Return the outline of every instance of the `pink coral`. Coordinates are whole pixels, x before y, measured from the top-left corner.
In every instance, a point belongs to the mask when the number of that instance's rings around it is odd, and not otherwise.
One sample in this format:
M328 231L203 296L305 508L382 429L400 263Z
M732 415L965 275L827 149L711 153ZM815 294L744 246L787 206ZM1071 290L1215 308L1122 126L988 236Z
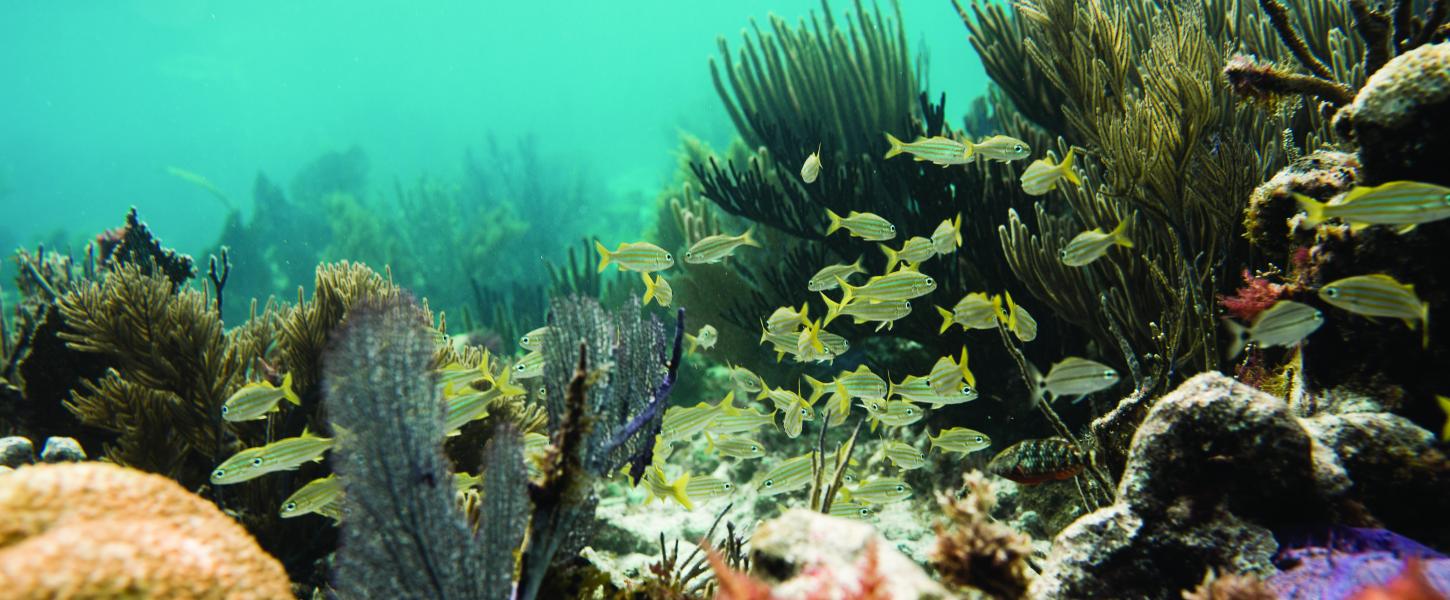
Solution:
M1260 313L1285 296L1288 291L1288 286L1270 282L1267 278L1254 276L1246 269L1241 273L1245 284L1232 296L1220 296L1218 301L1232 316L1245 322L1251 321Z

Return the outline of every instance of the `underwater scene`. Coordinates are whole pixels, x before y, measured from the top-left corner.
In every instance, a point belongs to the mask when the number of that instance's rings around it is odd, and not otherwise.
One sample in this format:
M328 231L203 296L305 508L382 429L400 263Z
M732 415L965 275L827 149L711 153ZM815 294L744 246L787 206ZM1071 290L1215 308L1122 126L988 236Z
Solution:
M864 600L869 599L1441 599L1450 597L1450 250L1450 0L743 0L727 2L425 2L123 0L7 4L0 12L0 113L0 599Z

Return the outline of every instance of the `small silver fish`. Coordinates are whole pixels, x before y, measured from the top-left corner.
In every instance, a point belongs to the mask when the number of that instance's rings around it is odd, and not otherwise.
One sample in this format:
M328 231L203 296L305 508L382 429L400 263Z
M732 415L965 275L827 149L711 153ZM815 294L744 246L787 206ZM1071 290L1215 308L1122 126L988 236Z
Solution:
M902 470L910 470L924 467L927 463L926 457L913 446L900 441L887 440L883 448L884 454L895 466Z
M1061 262L1067 266L1076 267L1084 266L1093 262L1104 255L1110 247L1117 245L1132 249L1133 243L1125 234L1127 223L1125 219L1117 225L1113 231L1106 233L1097 228L1080 233L1064 247L1059 252Z
M1110 388L1118 382L1119 374L1113 369L1101 363L1080 357L1068 357L1054 364L1047 375L1040 380L1041 387L1054 398L1072 395L1084 395Z
M543 375L545 364L545 357L541 351L533 351L521 358L514 364L512 378L519 380L524 380L539 377Z
M1305 304L1288 300L1280 300L1257 316L1248 329L1232 321L1225 321L1234 340L1231 344L1229 359L1235 359L1245 345L1251 342L1261 347L1290 346L1297 344L1321 327L1324 321L1321 311Z
M896 235L897 231L895 226L885 219L872 213L863 213L855 211L850 211L847 217L842 217L829 209L826 209L830 222L825 235L829 235L843 228L847 230L852 236L861 238L868 241L883 241L893 239Z
M945 167L951 165L970 163L971 152L968 145L953 139L941 136L936 136L929 138L919 137L911 143L905 143L890 133L885 133L886 138L891 147L883 157L888 159L904 153L912 155L915 161L928 162Z
M718 263L731 256L736 249L742 246L761 247L752 237L753 227L738 236L714 235L700 239L687 250L685 256L685 262L691 264L707 264Z
M766 451L764 445L757 441L749 438L727 435L710 436L707 433L707 452L717 451L720 455L744 460L762 458Z
M839 500L832 503L829 514L835 517L863 520L872 517L876 512L872 506L854 502Z
M321 437L306 430L299 436L276 441L266 445L242 450L222 462L211 474L210 481L216 485L234 484L256 478L269 473L297 469L304 463L321 460L323 456L333 445L335 439Z
M899 270L886 275L874 277L861 286L853 286L838 279L838 286L844 291L840 304L845 305L856 299L872 302L896 300L908 300L923 296L935 290L937 286L933 278L914 270Z
M936 437L928 436L932 449L938 449L945 452L954 452L965 454L991 447L991 440L987 435L971 429L959 427L954 427L939 431Z
M687 481L685 488L685 493L692 502L703 502L733 494L735 490L734 486L730 481L717 477L706 475L700 476L691 476Z

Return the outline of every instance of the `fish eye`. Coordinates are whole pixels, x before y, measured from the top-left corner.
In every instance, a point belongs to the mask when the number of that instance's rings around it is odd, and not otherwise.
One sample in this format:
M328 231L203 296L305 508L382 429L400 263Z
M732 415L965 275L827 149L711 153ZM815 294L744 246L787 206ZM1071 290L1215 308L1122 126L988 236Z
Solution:
M1067 258L1067 250L1068 249L1064 248L1059 251L1059 256L1062 260Z
M900 492L904 492L905 488L904 489L904 485L899 484L895 486L895 491L899 493Z
M1111 369L1105 369L1102 373L1103 379L1113 379L1117 377L1117 375L1115 371Z
M672 261L673 259L672 255L670 253L666 253L665 255L665 259L669 261Z
M1312 318L1311 316L1312 320L1316 321L1320 321L1324 318L1323 317L1322 313L1318 311L1314 311Z
M514 367L516 371L523 372L526 368L527 367L523 364L522 363L515 365L515 367Z
M908 301L904 301L904 307L908 309L912 308L911 307L911 303Z
M1328 298L1333 299L1338 298L1339 294L1339 289L1331 287L1327 287L1322 290L1323 294Z
M685 257L687 260L693 257L693 252L689 251L687 251L685 255Z
M291 512L296 510L297 506L295 502L287 502L283 508L284 512Z
M260 457L256 457L250 460L251 466L262 466L264 460Z
M530 337L526 335L522 337L521 337L520 341L521 343L526 345L530 343Z
M729 490L733 488L733 484L727 482L722 485L725 490Z
M227 409L229 408L225 405L221 407L221 414L224 415L228 414L229 409Z
M913 416L915 413L914 409L907 409L905 413L908 416Z
M803 416L807 415L808 412L807 409L803 408L801 409L800 410L800 414Z
M214 479L223 477L227 474L225 469L217 469L212 472L212 477Z
M1023 151L1023 146L1019 144L1015 144L1013 148L1014 153L1022 153Z
M752 453L758 452L760 451L758 446L754 445L753 445L749 448Z
M970 385L964 384L961 389L961 393L964 395L969 395L974 392L973 388Z
M933 279L929 277L928 276L925 280L925 284L930 287L935 285L935 283Z
M863 508L858 509L858 514L862 515L863 516L870 515L871 513L870 509L868 508L863 507Z
M764 486L767 488L773 487L773 480L764 480Z
M983 440L982 436L975 436L974 439L975 442L979 443L983 442Z

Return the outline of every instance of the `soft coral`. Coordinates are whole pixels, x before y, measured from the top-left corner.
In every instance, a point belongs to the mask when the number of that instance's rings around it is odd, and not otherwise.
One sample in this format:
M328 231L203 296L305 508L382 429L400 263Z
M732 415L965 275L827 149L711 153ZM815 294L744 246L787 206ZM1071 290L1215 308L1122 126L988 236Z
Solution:
M1257 315L1271 306L1289 292L1289 286L1270 282L1267 278L1254 276L1246 268L1242 273L1244 284L1231 296L1220 296L1218 301L1233 317L1246 322L1252 321Z

